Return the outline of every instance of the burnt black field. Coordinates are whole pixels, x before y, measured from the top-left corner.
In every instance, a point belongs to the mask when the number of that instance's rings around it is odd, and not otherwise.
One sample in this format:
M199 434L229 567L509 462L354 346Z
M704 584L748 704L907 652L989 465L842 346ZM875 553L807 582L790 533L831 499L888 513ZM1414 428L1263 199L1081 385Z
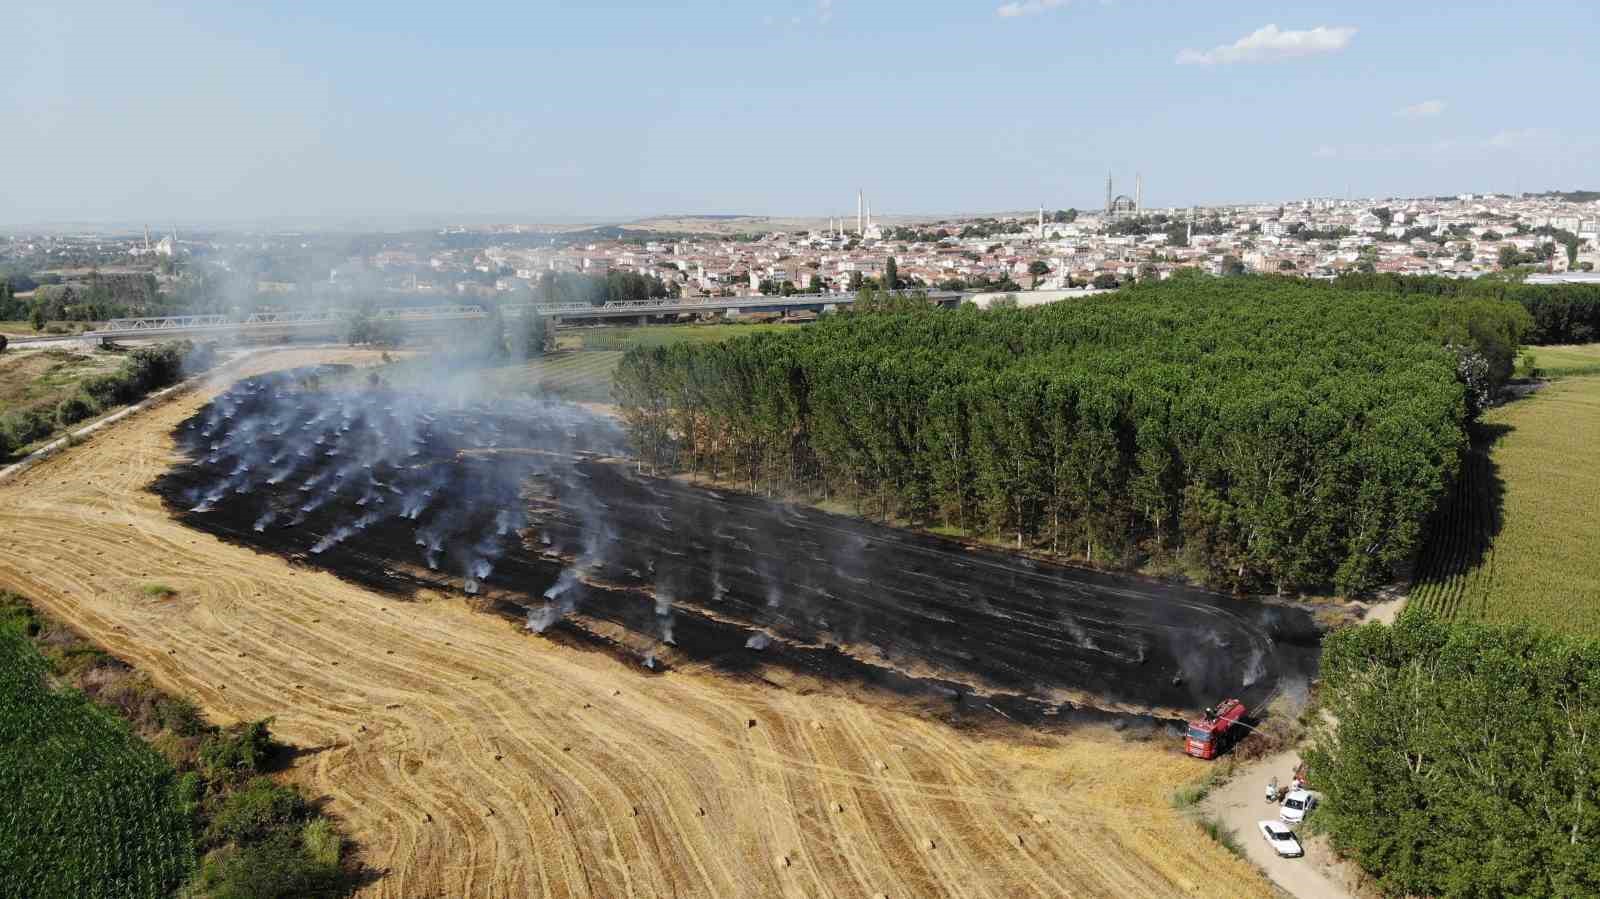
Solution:
M733 672L775 665L846 686L865 685L1030 722L1085 707L1164 714L1195 710L1234 695L1256 709L1282 689L1302 689L1314 673L1319 635L1306 611L1139 579L1058 566L742 494L714 491L636 473L615 422L565 403L433 396L382 389L321 389L327 369L244 380L178 427L177 436L187 458L152 487L188 525L394 593L444 586L477 595L485 605L548 637L623 654L650 671L690 661Z

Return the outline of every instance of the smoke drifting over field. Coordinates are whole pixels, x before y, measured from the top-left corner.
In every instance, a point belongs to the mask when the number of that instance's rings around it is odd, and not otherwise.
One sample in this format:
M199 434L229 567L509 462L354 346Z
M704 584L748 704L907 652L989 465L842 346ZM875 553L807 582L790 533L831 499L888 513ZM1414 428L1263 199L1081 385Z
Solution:
M475 594L532 632L597 642L654 669L695 659L728 670L779 665L830 680L851 680L986 706L1009 716L1049 716L1065 702L1164 712L1197 708L1237 694L1253 706L1313 670L1316 631L1303 611L1049 565L806 509L639 475L631 469L620 430L610 419L558 401L397 392L378 385L324 390L302 373L243 381L178 429L189 459L155 486L175 511L196 527L325 567L383 590L441 584Z
M211 478L183 489L177 498L194 514L208 513L224 502L256 508L251 530L286 529L300 537L303 551L317 556L382 522L409 522L419 561L429 569L456 575L466 593L477 593L528 522L524 485L572 468L582 453L615 453L623 450L622 435L611 421L565 403L525 398L488 403L430 393L407 393L378 388L343 390L305 389L325 370L250 379L221 395L181 429L180 443ZM581 480L562 479L575 487L563 500L581 523L574 536L592 551L604 542L607 516L597 498L584 493Z

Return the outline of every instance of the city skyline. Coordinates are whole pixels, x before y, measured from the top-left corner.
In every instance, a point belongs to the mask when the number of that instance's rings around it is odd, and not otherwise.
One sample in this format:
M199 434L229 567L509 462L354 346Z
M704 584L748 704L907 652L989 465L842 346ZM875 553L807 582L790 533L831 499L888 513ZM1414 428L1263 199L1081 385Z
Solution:
M698 3L670 11L614 4L581 10L531 10L478 2L452 8L285 5L271 13L180 4L24 5L13 89L4 100L13 127L2 226L58 222L234 222L321 218L499 221L627 220L671 213L849 217L851 193L864 184L880 218L1035 208L1098 208L1108 166L1121 186L1145 174L1144 207L1165 208L1325 196L1410 196L1592 188L1600 128L1574 118L1577 90L1595 71L1581 40L1597 13L1582 3L1555 4L1531 22L1473 5L1439 16L1365 3L1203 9L1131 2L975 2L911 9L795 0L731 11Z

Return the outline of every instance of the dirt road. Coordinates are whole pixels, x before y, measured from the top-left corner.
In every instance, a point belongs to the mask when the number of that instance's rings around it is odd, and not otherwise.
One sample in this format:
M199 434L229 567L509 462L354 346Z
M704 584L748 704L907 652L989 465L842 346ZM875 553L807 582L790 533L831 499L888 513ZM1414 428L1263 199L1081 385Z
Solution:
M1167 796L1204 766L1161 743L1129 742L1101 728L1064 735L973 733L846 696L802 692L717 674L676 672L650 678L609 655L551 644L450 597L404 602L189 529L170 518L148 486L175 457L170 431L206 400L202 390L153 407L0 486L0 586L23 593L222 721L273 716L275 732L304 749L291 773L342 820L379 876L363 891L369 896L985 896L1267 896L1266 882L1170 809ZM362 357L348 352L284 351L251 359L240 373ZM156 580L178 590L174 599L150 600L139 588Z
M1281 787L1288 785L1301 759L1297 751L1291 750L1265 757L1253 763L1223 786L1215 788L1200 805L1202 812L1216 818L1235 832L1249 859L1261 868L1273 882L1298 899L1349 899L1356 894L1349 880L1351 868L1337 863L1324 838L1305 839L1303 828L1294 828L1304 844L1306 853L1303 858L1286 859L1277 856L1257 829L1257 821L1277 818L1279 807L1266 801L1263 793L1274 775Z

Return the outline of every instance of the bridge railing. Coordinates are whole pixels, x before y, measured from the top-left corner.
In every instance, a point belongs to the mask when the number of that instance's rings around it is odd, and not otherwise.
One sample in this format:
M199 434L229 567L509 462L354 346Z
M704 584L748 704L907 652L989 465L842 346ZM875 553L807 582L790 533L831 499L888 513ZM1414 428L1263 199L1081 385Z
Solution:
M848 293L817 293L777 296L709 297L620 301L597 306L589 304L523 304L498 307L504 315L519 316L530 309L548 317L581 317L623 312L643 314L725 308L848 304L854 301L856 295ZM262 328L289 325L310 325L345 321L357 313L347 309L321 309L256 312L240 317L218 314L204 314L112 319L90 334L109 334L151 331L182 331ZM456 304L424 307L384 307L372 311L373 318L389 321L420 321L482 318L488 314L487 308L479 304ZM929 298L937 300L959 297L959 292L927 291Z

